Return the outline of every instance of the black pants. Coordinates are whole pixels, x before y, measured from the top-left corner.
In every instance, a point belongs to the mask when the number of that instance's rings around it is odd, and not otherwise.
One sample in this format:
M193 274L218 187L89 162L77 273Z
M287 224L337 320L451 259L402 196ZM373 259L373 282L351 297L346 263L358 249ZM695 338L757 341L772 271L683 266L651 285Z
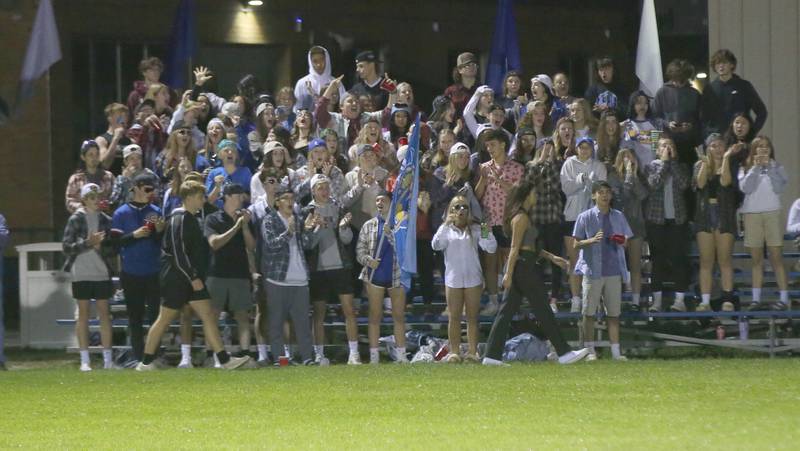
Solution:
M651 291L662 291L664 282L670 281L674 283L676 292L685 292L689 286L690 262L688 254L690 238L688 224L675 224L673 220L668 220L663 224L646 223L646 227L652 265Z
M488 340L486 356L493 359L501 360L505 343L507 339L511 321L514 314L518 313L523 298L528 298L530 306L543 331L555 348L559 356L568 353L571 349L562 336L548 301L542 278L543 268L535 262L539 257L531 251L521 251L515 266L511 287L506 293L494 320Z
M150 324L154 323L158 316L160 303L159 284L159 277L158 273L148 276L135 276L122 272L121 277L121 284L125 294L125 300L127 307L130 339L134 358L141 361L143 357L144 345L144 319L146 318Z
M434 295L433 278L433 272L434 258L430 240L418 238L416 243L417 257L417 273L415 277L418 279L420 287L419 291L413 294L421 294L425 304L431 304Z
M543 224L538 226L540 231L544 249L554 255L563 256L563 227L562 223L552 223L550 224ZM560 300L562 286L561 284L563 271L558 265L550 264L551 270L551 296Z

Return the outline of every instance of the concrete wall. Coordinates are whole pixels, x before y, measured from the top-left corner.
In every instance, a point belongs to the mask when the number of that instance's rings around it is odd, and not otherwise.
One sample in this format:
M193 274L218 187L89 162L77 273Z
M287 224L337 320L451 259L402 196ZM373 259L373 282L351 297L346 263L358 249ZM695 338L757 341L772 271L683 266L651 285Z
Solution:
M753 83L768 108L769 116L762 132L772 138L776 149L776 158L785 166L790 180L788 189L783 198L783 204L788 208L794 200L800 196L800 152L798 148L800 141L800 67L797 62L800 51L800 3L796 0L709 0L709 54L721 48L729 48L738 58L737 74Z

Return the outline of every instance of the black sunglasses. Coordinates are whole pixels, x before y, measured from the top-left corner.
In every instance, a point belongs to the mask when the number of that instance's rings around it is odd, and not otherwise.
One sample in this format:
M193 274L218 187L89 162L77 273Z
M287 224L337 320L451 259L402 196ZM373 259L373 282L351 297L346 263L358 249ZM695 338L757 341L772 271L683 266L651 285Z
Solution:
M470 209L469 208L469 206L462 204L457 205L453 206L453 209L457 211L466 210Z

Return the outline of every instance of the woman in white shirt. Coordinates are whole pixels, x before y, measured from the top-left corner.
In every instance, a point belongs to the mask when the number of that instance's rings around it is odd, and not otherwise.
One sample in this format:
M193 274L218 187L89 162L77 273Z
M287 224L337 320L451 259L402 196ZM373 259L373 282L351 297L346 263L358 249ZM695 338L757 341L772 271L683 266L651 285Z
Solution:
M773 268L779 289L780 297L776 307L780 309L789 308L787 273L782 261L783 229L780 219L781 211L780 195L784 190L788 179L784 168L774 158L774 149L769 138L761 135L753 140L750 146L750 153L740 169L738 176L740 189L746 194L740 211L743 215L744 223L744 246L750 251L752 268L752 303L750 309L759 309L761 305L761 290L763 279L763 246L767 246L769 260Z
M446 298L449 311L448 337L450 353L445 357L445 361L455 363L461 360L459 353L461 333L461 313L466 303L468 353L463 359L478 363L477 347L479 330L478 323L480 307L480 299L483 288L483 278L479 256L478 247L489 253L495 253L497 246L496 240L488 226L471 223L470 202L464 195L456 195L449 203L447 219L439 228L432 239L432 248L436 251L443 251L445 260L445 278Z

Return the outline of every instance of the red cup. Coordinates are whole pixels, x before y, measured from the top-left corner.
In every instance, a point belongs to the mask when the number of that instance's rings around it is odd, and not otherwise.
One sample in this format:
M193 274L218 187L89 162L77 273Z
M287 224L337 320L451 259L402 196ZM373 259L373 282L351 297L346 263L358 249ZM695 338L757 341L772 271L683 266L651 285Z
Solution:
M145 224L145 225L151 233L156 231L156 226L154 222L150 221L146 221Z
M396 89L396 85L388 79L384 78L380 85L380 89L384 90L391 93L395 91Z
M449 346L447 345L443 345L437 352L434 357L434 361L439 361L443 359L449 352Z
M398 142L399 146L408 145L408 138L406 137L400 137L398 140Z
M620 234L614 234L611 236L611 240L615 243L619 245L623 245L626 241L626 237L624 235Z
M108 210L110 206L109 200L103 199L99 201L98 200L97 205L98 209L103 210Z
M279 356L278 361L279 361L279 365L280 367L284 367L289 365L289 358L286 356Z

